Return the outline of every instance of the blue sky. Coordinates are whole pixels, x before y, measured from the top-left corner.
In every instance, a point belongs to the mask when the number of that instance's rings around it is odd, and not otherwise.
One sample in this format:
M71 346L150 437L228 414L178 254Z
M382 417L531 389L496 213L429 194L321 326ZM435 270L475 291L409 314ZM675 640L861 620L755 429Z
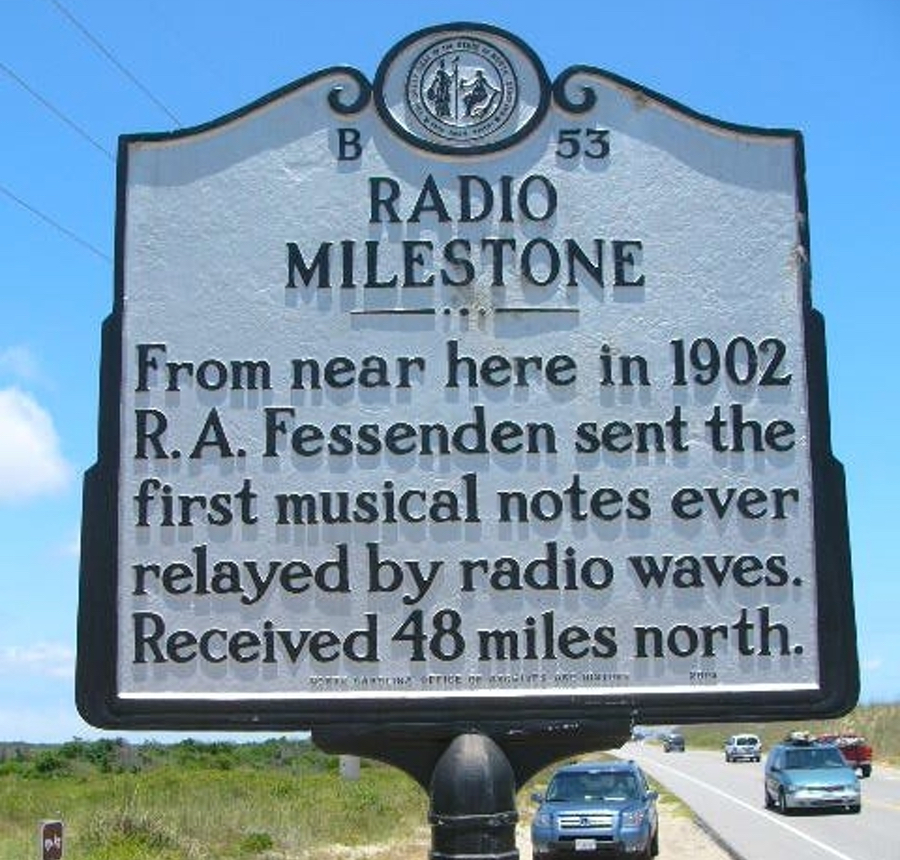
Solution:
M900 568L896 560L895 498L900 482L895 434L898 420L896 263L900 181L896 148L900 133L900 6L891 0L728 3L660 0L455 3L444 8L421 3L260 0L251 5L216 0L117 2L110 0L10 0L0 10L0 114L4 132L0 176L0 728L0 740L54 741L97 735L77 715L73 700L81 477L96 458L97 396L101 322L111 309L117 135L197 125L229 112L313 71L337 64L353 65L371 79L383 55L402 37L422 27L463 19L493 24L515 33L536 51L552 78L569 65L586 64L614 72L710 116L745 125L797 128L805 137L810 217L814 304L826 317L833 449L847 471L863 702L900 700L897 607L900 603Z

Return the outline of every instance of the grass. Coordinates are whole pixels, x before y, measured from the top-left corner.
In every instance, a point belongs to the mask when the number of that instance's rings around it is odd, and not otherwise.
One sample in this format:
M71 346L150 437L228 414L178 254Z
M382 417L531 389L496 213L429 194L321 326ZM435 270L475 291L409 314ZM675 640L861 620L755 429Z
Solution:
M426 827L427 795L408 777L390 767L364 762L358 781L341 780L336 757L326 756L299 742L280 742L275 757L258 745L214 745L209 749L194 743L188 750L178 745L170 751L136 749L138 762L99 766L83 757L66 758L53 749L6 761L0 768L0 860L21 860L35 855L38 821L61 817L66 827L66 855L84 860L198 860L202 858L316 858L343 846L346 852L356 847L390 840ZM134 751L122 746L131 759Z
M172 745L150 744L135 746L121 740L89 742L75 740L62 745L36 746L0 743L0 860L26 860L37 855L38 824L43 819L60 819L65 823L66 856L80 860L320 860L410 860L429 855L428 796L410 777L391 767L364 760L358 781L340 778L338 757L320 753L308 742L282 739L258 743L236 744L187 741ZM896 726L900 717L900 705L862 706L842 720L811 722L689 726L684 729L689 747L720 749L724 738L737 731L753 731L769 745L793 730L851 730L864 734L875 747L875 763L900 763ZM518 811L527 816L532 792L545 786L553 769L548 767L523 787L518 797ZM675 797L661 791L661 804L674 813L691 816Z

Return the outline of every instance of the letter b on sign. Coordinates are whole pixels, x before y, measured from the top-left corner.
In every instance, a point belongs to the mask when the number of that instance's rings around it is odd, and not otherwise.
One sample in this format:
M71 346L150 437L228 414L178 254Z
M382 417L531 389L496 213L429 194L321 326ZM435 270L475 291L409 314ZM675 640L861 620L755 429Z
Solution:
M60 821L42 821L40 828L40 838L41 856L42 860L62 860L63 856L63 823Z

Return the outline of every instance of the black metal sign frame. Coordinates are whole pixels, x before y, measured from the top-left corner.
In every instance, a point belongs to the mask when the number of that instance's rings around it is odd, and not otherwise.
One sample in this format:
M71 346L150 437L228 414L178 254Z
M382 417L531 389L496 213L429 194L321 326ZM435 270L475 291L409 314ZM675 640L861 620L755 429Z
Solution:
M90 724L110 728L293 730L314 727L329 729L358 725L440 725L466 727L508 721L511 707L527 722L590 721L599 717L620 722L693 722L736 719L772 720L799 717L826 717L844 713L856 704L859 684L844 473L831 451L824 322L811 300L802 136L796 131L749 129L702 116L670 99L597 68L582 65L565 70L552 84L536 55L515 36L493 27L465 22L418 32L399 43L384 59L371 85L360 71L344 67L328 69L299 80L233 114L199 127L169 134L122 136L119 149L114 307L103 327L97 463L85 474L84 485L76 692L79 711ZM618 83L642 98L667 105L672 111L730 130L793 137L801 224L804 307L802 323L806 348L820 665L819 688L769 692L742 691L603 695L574 695L561 689L517 702L509 698L459 697L332 702L238 697L225 702L179 696L136 699L122 696L117 684L118 505L121 434L120 420L122 331L127 298L124 293L124 236L130 147L143 141L198 134L265 107L268 103L330 75L345 78L347 85L333 89L330 104L337 114L347 116L363 111L372 99L383 122L405 143L445 158L499 153L535 132L552 103L573 115L594 104L590 88L570 93L571 81L583 72ZM416 134L398 122L386 92L395 58L412 43L430 44L459 32L474 33L513 46L528 58L542 97L513 132L501 138L474 124L458 133L477 136L464 147L455 139Z

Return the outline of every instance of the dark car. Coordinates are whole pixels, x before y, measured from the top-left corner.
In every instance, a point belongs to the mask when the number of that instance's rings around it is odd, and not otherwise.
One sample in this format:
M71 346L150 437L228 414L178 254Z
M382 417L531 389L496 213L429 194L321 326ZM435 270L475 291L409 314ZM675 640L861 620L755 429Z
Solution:
M773 747L765 762L764 797L766 808L775 807L785 815L794 810L835 808L857 813L861 810L861 788L855 770L849 766L836 745L795 737Z
M663 748L664 752L685 752L685 740L682 734L676 733L668 733L663 738Z
M561 768L554 774L545 793L532 796L540 804L533 818L531 831L534 860L560 860L566 858L626 857L648 860L659 853L657 792L650 789L643 771L633 761L610 761L572 764Z

